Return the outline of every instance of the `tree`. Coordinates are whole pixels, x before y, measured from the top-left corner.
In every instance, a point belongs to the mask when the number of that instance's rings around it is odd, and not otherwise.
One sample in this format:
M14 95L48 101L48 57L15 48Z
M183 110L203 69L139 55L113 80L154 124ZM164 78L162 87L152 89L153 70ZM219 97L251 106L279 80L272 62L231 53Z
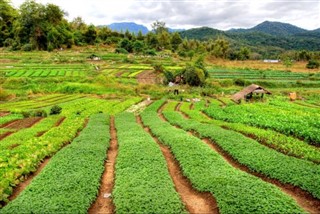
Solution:
M133 51L137 53L139 53L143 52L143 51L145 47L145 43L142 41L137 40L133 42Z
M165 22L163 22L156 20L153 24L152 22L151 28L152 26L152 31L156 33L154 34L159 34L163 32L168 32L168 28L166 26Z
M182 42L182 39L179 33L177 32L176 32L172 34L171 39L171 44L173 52L175 52L175 50L177 50L179 46Z
M11 39L12 41L13 35L13 24L16 19L18 15L17 11L11 6L10 1L4 0L0 0L0 47L2 47L7 39Z
M132 44L132 42L127 38L122 39L120 42L119 42L117 46L118 48L122 48L131 53L133 49Z
M94 25L90 25L84 34L84 37L87 44L89 44L93 45L95 43L97 36L97 34L96 29Z
M157 35L158 44L156 48L159 50L170 49L170 35L167 31L163 31L158 34Z
M185 82L186 83L191 86L202 86L204 83L206 78L204 73L202 69L195 67L196 66L187 65L183 71L182 72L183 77Z

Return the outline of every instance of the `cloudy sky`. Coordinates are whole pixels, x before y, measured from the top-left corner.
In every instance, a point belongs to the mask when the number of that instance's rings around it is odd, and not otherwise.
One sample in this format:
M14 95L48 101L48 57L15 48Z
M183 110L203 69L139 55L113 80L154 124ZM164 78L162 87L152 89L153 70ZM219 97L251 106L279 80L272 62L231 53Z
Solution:
M143 24L150 29L151 24L156 20L164 21L168 27L175 28L183 28L187 29L195 27L207 26L218 29L225 30L232 28L250 28L266 20L273 21L278 21L292 24L310 30L320 28L320 0L288 0L284 1L280 0L38 0L36 1L43 4L50 3L58 5L69 14L67 18L70 20L78 16L82 17L88 24L101 25L110 24L114 22L123 22L132 21L139 24ZM25 0L11 0L14 6L17 7Z

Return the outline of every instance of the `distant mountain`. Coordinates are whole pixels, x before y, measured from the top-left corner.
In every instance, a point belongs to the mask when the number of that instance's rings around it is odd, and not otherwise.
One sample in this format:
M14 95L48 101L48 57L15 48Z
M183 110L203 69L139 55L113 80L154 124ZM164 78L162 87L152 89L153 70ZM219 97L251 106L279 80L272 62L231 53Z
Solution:
M316 29L311 31L312 32L320 33L320 28Z
M133 33L137 34L140 30L142 33L143 34L147 34L149 32L148 28L143 25L137 24L133 22L122 22L118 23L113 23L107 26L111 29L111 30L121 32L125 32L127 30L132 33Z
M210 39L214 39L220 36L225 36L225 33L226 32L215 29L207 27L202 27L198 28L195 28L183 31L180 32L181 37L191 39L206 40Z
M274 22L266 21L250 29L250 31L260 32L272 35L283 36L293 35L295 34L304 33L308 31L306 30L290 24L278 22Z
M285 50L301 50L320 51L320 29L309 31L290 24L275 22L270 22L266 21L250 29L231 29L227 31L222 31L207 27L195 28L179 32L182 38L205 40L214 39L218 37L222 37L226 39L230 42L230 46L234 48L238 48L242 46L247 46L251 48L251 50L266 56L273 56Z
M275 22L265 21L252 28L246 29L241 28L239 29L231 29L226 32L235 33L240 33L255 32L259 32L272 35L281 36L288 36L309 32L306 30L293 25L287 23Z

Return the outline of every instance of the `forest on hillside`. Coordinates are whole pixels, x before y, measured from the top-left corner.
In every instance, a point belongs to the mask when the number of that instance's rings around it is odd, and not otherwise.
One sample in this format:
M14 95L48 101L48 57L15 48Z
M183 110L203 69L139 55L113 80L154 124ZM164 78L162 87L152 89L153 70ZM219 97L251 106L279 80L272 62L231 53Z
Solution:
M155 55L158 51L165 52L175 53L180 56L192 59L194 55L200 55L204 54L219 58L235 60L260 59L267 58L288 59L300 61L320 58L320 51L316 48L320 47L319 39L311 36L308 41L303 34L298 37L282 37L253 32L239 33L218 31L210 28L204 28L188 30L180 32L170 32L163 21L155 21L152 25L153 30L144 35L140 32L135 34L128 31L122 32L113 31L106 26L95 26L91 24L87 24L80 16L69 22L66 18L67 12L58 6L50 3L45 5L31 0L27 0L18 8L14 8L9 0L1 0L0 5L0 47L15 51L20 50L24 51L41 50L50 51L61 48L72 48L72 46L101 45L109 45L115 48L115 52L120 53L132 53L150 55Z

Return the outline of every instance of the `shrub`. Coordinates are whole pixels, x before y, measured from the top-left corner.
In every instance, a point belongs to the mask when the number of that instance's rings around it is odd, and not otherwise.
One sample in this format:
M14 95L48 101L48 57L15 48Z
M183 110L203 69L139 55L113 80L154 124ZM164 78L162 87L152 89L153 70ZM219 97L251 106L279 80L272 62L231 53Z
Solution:
M29 111L24 111L22 112L21 112L24 118L29 118L31 116L31 112Z
M239 78L234 80L234 84L240 86L245 86L245 80Z
M122 48L116 48L115 51L115 53L124 54L128 54L128 51L126 49Z
M56 105L55 105L51 108L50 113L50 115L60 114L62 109L60 106Z
M34 48L32 44L26 44L22 46L21 49L23 51L30 51L34 50Z
M47 112L44 110L38 110L34 112L34 116L37 117L47 117Z
M316 69L320 67L320 65L319 61L315 60L309 60L308 65L307 63L306 68L311 69Z
M144 54L152 56L155 56L156 55L156 51L153 49L148 49L144 51Z

